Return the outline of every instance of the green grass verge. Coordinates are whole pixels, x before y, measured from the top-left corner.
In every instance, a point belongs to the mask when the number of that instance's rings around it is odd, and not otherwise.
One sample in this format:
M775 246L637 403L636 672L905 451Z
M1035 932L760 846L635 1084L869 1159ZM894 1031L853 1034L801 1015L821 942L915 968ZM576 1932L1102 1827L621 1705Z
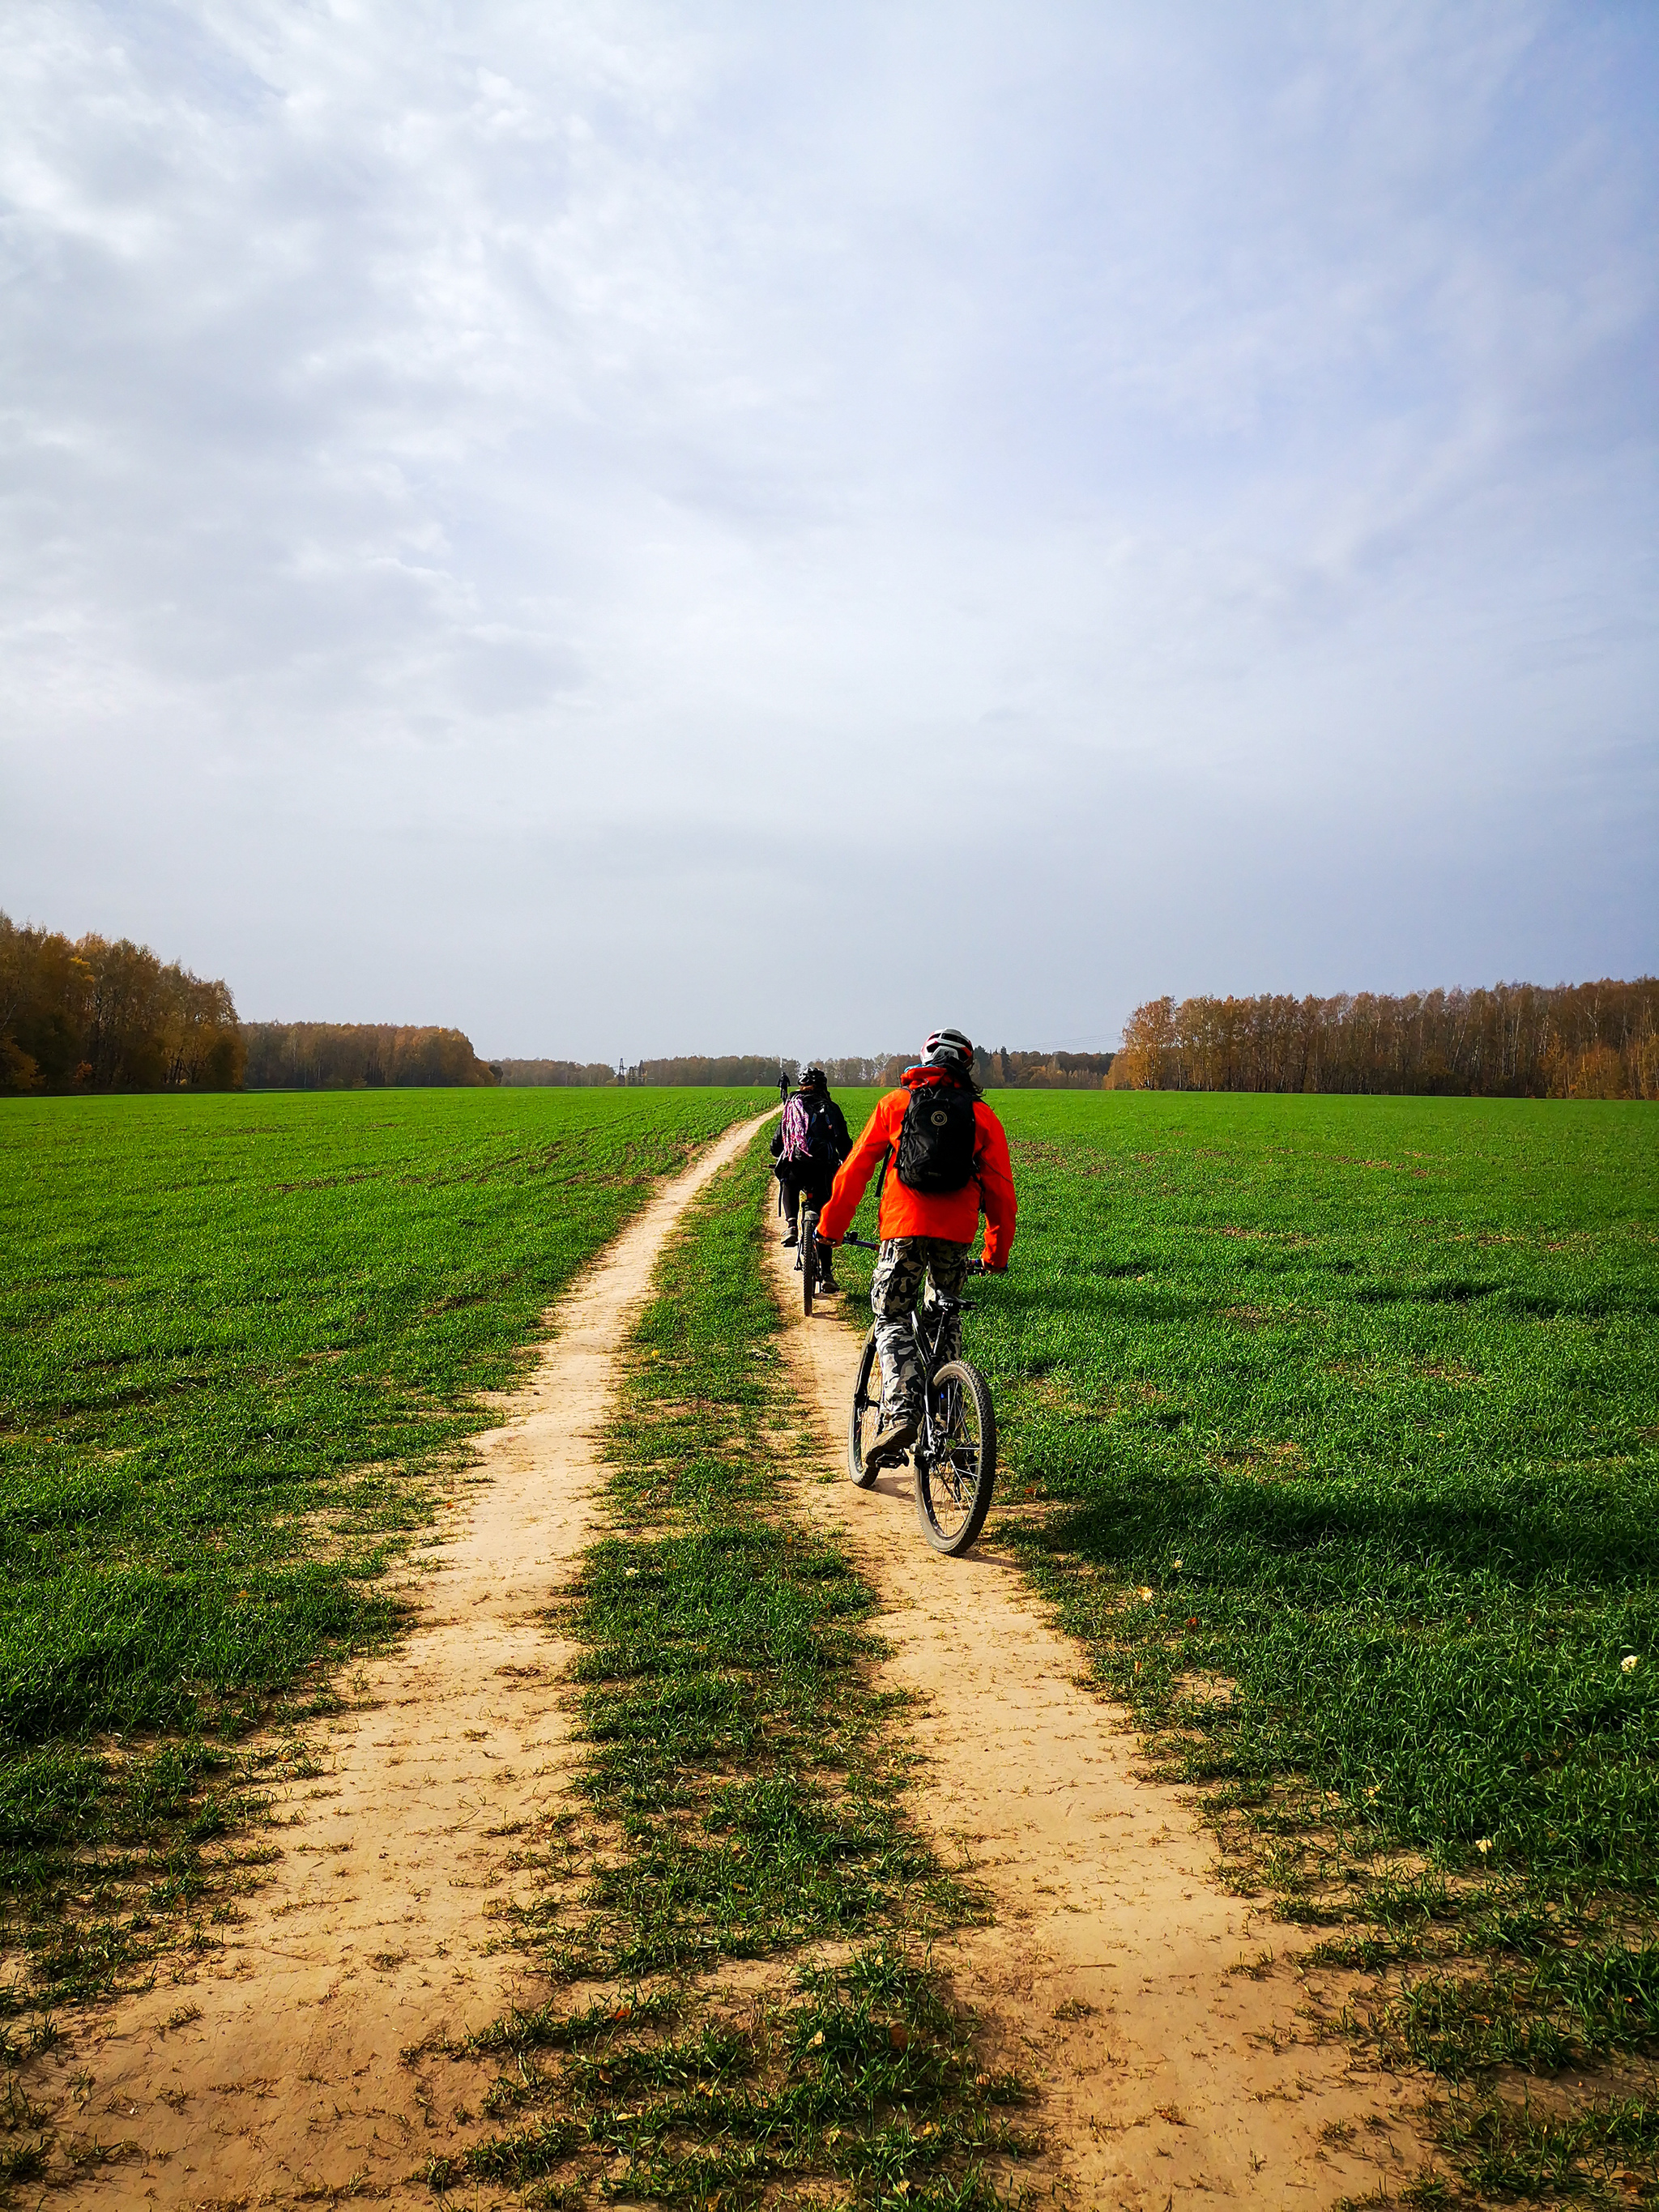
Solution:
M1171 1773L1201 1784L1242 1882L1269 1887L1291 1918L1332 1928L1324 1954L1384 1975L1364 2027L1394 2056L1467 2086L1444 2122L1454 2168L1471 2190L1598 2190L1615 2169L1656 2196L1650 2061L1659 2039L1659 1109L1639 1105L1001 1092L1022 1209L1012 1273L979 1290L967 1347L994 1380L1008 1468L1001 1521L1108 1692L1130 1705ZM1497 2087L1581 2068L1608 2070L1615 2090L1581 2092L1547 2119L1491 2099Z
M535 1882L508 1923L556 1992L539 2011L508 2016L455 2050L508 2059L484 2106L507 2127L429 2171L438 2190L497 2181L530 2189L533 2202L574 2205L593 2191L654 2204L714 2209L802 2191L816 2203L980 2209L1004 2201L989 2162L1030 2147L1006 2112L1026 2100L1022 2083L976 2064L970 2026L927 1962L930 1937L976 1907L903 1814L908 1768L896 1702L872 1686L873 1595L802 1506L791 1480L812 1449L785 1376L757 1213L765 1168L757 1152L719 1178L674 1238L631 1342L621 1399L609 1433L608 1528L587 1553L562 1627L580 1647L574 1673L585 1753L576 1814L561 1815L519 1860Z
M230 1844L259 1778L232 1747L273 1705L321 1686L319 1669L396 1632L405 1611L387 1584L388 1563L441 1518L439 1476L454 1477L467 1437L495 1419L481 1394L511 1384L534 1348L544 1307L643 1200L653 1180L765 1098L751 1092L507 1091L6 1102L0 1113L0 1891L9 1905L3 1946L24 1962L7 1999L12 2008L106 1990L169 1928L245 1877L259 1850Z

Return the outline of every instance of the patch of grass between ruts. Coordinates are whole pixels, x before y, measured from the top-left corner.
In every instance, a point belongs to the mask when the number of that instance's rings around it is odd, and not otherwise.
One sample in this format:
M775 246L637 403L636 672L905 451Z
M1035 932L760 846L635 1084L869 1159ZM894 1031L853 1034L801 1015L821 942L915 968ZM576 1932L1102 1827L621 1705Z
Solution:
M556 1993L541 2009L510 2015L454 2048L457 2056L510 2058L483 2103L501 2131L430 2166L434 2188L493 2182L526 2190L533 2202L574 2206L596 2191L637 2202L712 2209L799 2191L815 2203L974 2209L1005 2200L1006 2162L1034 2147L1006 2113L1026 2100L1024 2085L975 2062L972 2027L929 1963L929 1939L977 1907L904 1815L905 1759L897 1702L871 1685L872 1595L837 1547L802 1517L787 1479L811 1446L785 1378L756 1219L763 1162L758 1152L729 1170L692 1210L664 1256L653 1297L633 1334L619 1405L610 1429L609 1529L589 1551L561 1626L581 1648L574 1674L586 1754L578 1787L586 1812L561 1817L520 1863L538 1887L512 1915L513 1936L546 1971Z

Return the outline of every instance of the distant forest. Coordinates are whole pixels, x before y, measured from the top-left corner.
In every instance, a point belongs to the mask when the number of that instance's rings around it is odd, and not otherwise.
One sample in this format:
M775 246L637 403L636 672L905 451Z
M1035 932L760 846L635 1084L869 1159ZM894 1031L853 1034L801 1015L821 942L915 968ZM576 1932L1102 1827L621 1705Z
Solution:
M246 1052L245 1082L248 1089L322 1090L361 1088L489 1086L501 1079L498 1069L479 1060L465 1034L453 1029L373 1024L258 1023L243 1025Z
M1659 1098L1659 978L1553 987L1501 983L1489 989L1433 991L1399 998L1366 994L1332 997L1162 998L1136 1008L1108 1080L1111 1088L1578 1098Z
M60 933L16 925L0 913L0 1093L235 1089L242 1079L246 1053L230 990L222 980L206 981L125 939L111 941L92 933L73 941Z
M499 1081L507 1087L600 1087L614 1085L618 1082L617 1070L608 1063L584 1063L556 1059L500 1059L489 1064L499 1071Z
M507 1086L647 1087L699 1085L729 1088L776 1085L781 1067L796 1065L772 1054L688 1056L647 1060L618 1069L606 1063L585 1063L554 1059L501 1059L491 1063L500 1071L500 1081Z
M793 1078L803 1063L794 1055L764 1054L718 1056L690 1055L641 1060L617 1072L606 1064L544 1060L504 1060L495 1062L503 1084L512 1085L601 1085L613 1084L636 1086L712 1085L723 1087L775 1086L781 1073ZM977 1050L975 1060L975 1079L984 1087L1100 1088L1112 1063L1113 1054L999 1051ZM822 1056L812 1063L823 1067L832 1087L890 1087L918 1056L897 1053L864 1057Z
M1115 1056L1109 1053L1054 1053L980 1048L975 1050L974 1079L984 1089L1097 1089L1102 1088ZM915 1052L866 1058L836 1058L821 1060L832 1085L890 1088L897 1084L906 1069L915 1064L919 1055Z
M726 1087L763 1085L775 1089L781 1070L796 1073L799 1063L789 1057L763 1054L758 1054L713 1056L690 1055L645 1060L627 1067L619 1079L629 1086L710 1085Z
M605 1063L586 1063L550 1059L503 1059L495 1062L504 1085L599 1087L608 1085L648 1087L697 1085L731 1088L776 1085L781 1067L796 1066L774 1054L715 1056L695 1055L650 1060L619 1068Z
M1410 994L1161 998L1135 1008L1117 1054L979 1049L974 1075L984 1089L1127 1089L1659 1099L1659 978L1550 988L1516 983ZM21 927L0 913L0 1095L130 1091L486 1086L774 1086L801 1063L781 1054L652 1058L621 1067L550 1058L483 1061L463 1031L434 1025L241 1023L225 981L203 979L132 942ZM834 1087L890 1087L915 1060L913 1053L821 1059Z
M0 1095L254 1089L494 1085L497 1073L477 1059L467 1037L454 1030L376 1025L240 1024L228 983L202 979L126 939L111 941L92 933L74 941L61 933L17 925L0 913Z

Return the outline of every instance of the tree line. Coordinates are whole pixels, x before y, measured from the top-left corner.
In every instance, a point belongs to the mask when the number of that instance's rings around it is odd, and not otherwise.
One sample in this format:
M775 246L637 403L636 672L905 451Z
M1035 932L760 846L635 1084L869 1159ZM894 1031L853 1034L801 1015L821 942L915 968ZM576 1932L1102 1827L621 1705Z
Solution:
M1079 1053L976 1048L974 1055L974 1079L983 1089L1101 1089L1115 1057L1111 1053ZM863 1057L829 1058L821 1062L832 1086L892 1088L919 1057L915 1052Z
M481 1060L466 1035L455 1028L371 1024L240 1022L227 982L200 978L130 940L66 935L14 923L0 913L0 1094L162 1090L300 1089L503 1085L775 1087L782 1073L793 1078L800 1063L791 1054L677 1055L619 1065L546 1058ZM974 1074L983 1088L1097 1088L1107 1075L1112 1054L978 1050ZM915 1059L913 1053L824 1058L831 1084L846 1087L893 1086Z
M991 1054L975 1053L975 1077L983 1087L1097 1090L1104 1085L1115 1057L1115 1053L1016 1052L1001 1049Z
M313 1089L495 1084L499 1079L459 1030L379 1024L241 1024L227 982L202 978L125 938L111 941L92 933L80 938L16 923L0 912L0 1095L287 1088Z
M1395 997L1365 993L1333 997L1158 998L1135 1008L1107 1082L1111 1088L1581 1098L1659 1098L1659 978L1553 987L1500 983L1489 988L1437 990Z
M505 1058L490 1062L503 1085L510 1087L599 1087L617 1085L619 1072L607 1062L584 1063L556 1059L522 1059Z
M311 1023L258 1023L243 1025L246 1054L245 1080L247 1089L322 1090L394 1087L491 1086L502 1079L498 1067L479 1060L468 1037L458 1030L445 1027Z
M642 1060L621 1069L617 1080L629 1086L659 1086L775 1087L781 1070L794 1073L798 1064L793 1060L774 1054L754 1054L685 1055Z
M125 938L111 941L92 933L73 941L61 933L16 924L0 913L0 1091L8 1094L234 1089L241 1083L247 1051L229 988L222 980L204 980Z
M803 1063L793 1055L762 1054L715 1056L688 1055L644 1060L612 1069L606 1064L547 1060L503 1060L494 1063L506 1085L662 1086L775 1087L782 1075L793 1079ZM975 1079L984 1088L1100 1088L1115 1057L1111 1054L1053 1053L977 1049L975 1054ZM824 1056L809 1063L822 1066L832 1087L893 1087L918 1055L890 1053L872 1055Z

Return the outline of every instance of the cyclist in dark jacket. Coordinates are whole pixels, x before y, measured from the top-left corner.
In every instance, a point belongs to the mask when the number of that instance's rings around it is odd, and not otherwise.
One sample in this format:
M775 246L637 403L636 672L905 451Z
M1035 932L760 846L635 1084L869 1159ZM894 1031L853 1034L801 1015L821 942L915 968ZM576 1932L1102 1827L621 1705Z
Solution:
M815 1207L821 1207L832 1188L838 1167L853 1148L843 1112L830 1097L824 1071L811 1066L802 1069L799 1085L786 1103L781 1127L770 1141L786 1225L782 1243L790 1248L799 1242L799 1208L803 1193ZM834 1290L829 1250L822 1249L823 1288Z

